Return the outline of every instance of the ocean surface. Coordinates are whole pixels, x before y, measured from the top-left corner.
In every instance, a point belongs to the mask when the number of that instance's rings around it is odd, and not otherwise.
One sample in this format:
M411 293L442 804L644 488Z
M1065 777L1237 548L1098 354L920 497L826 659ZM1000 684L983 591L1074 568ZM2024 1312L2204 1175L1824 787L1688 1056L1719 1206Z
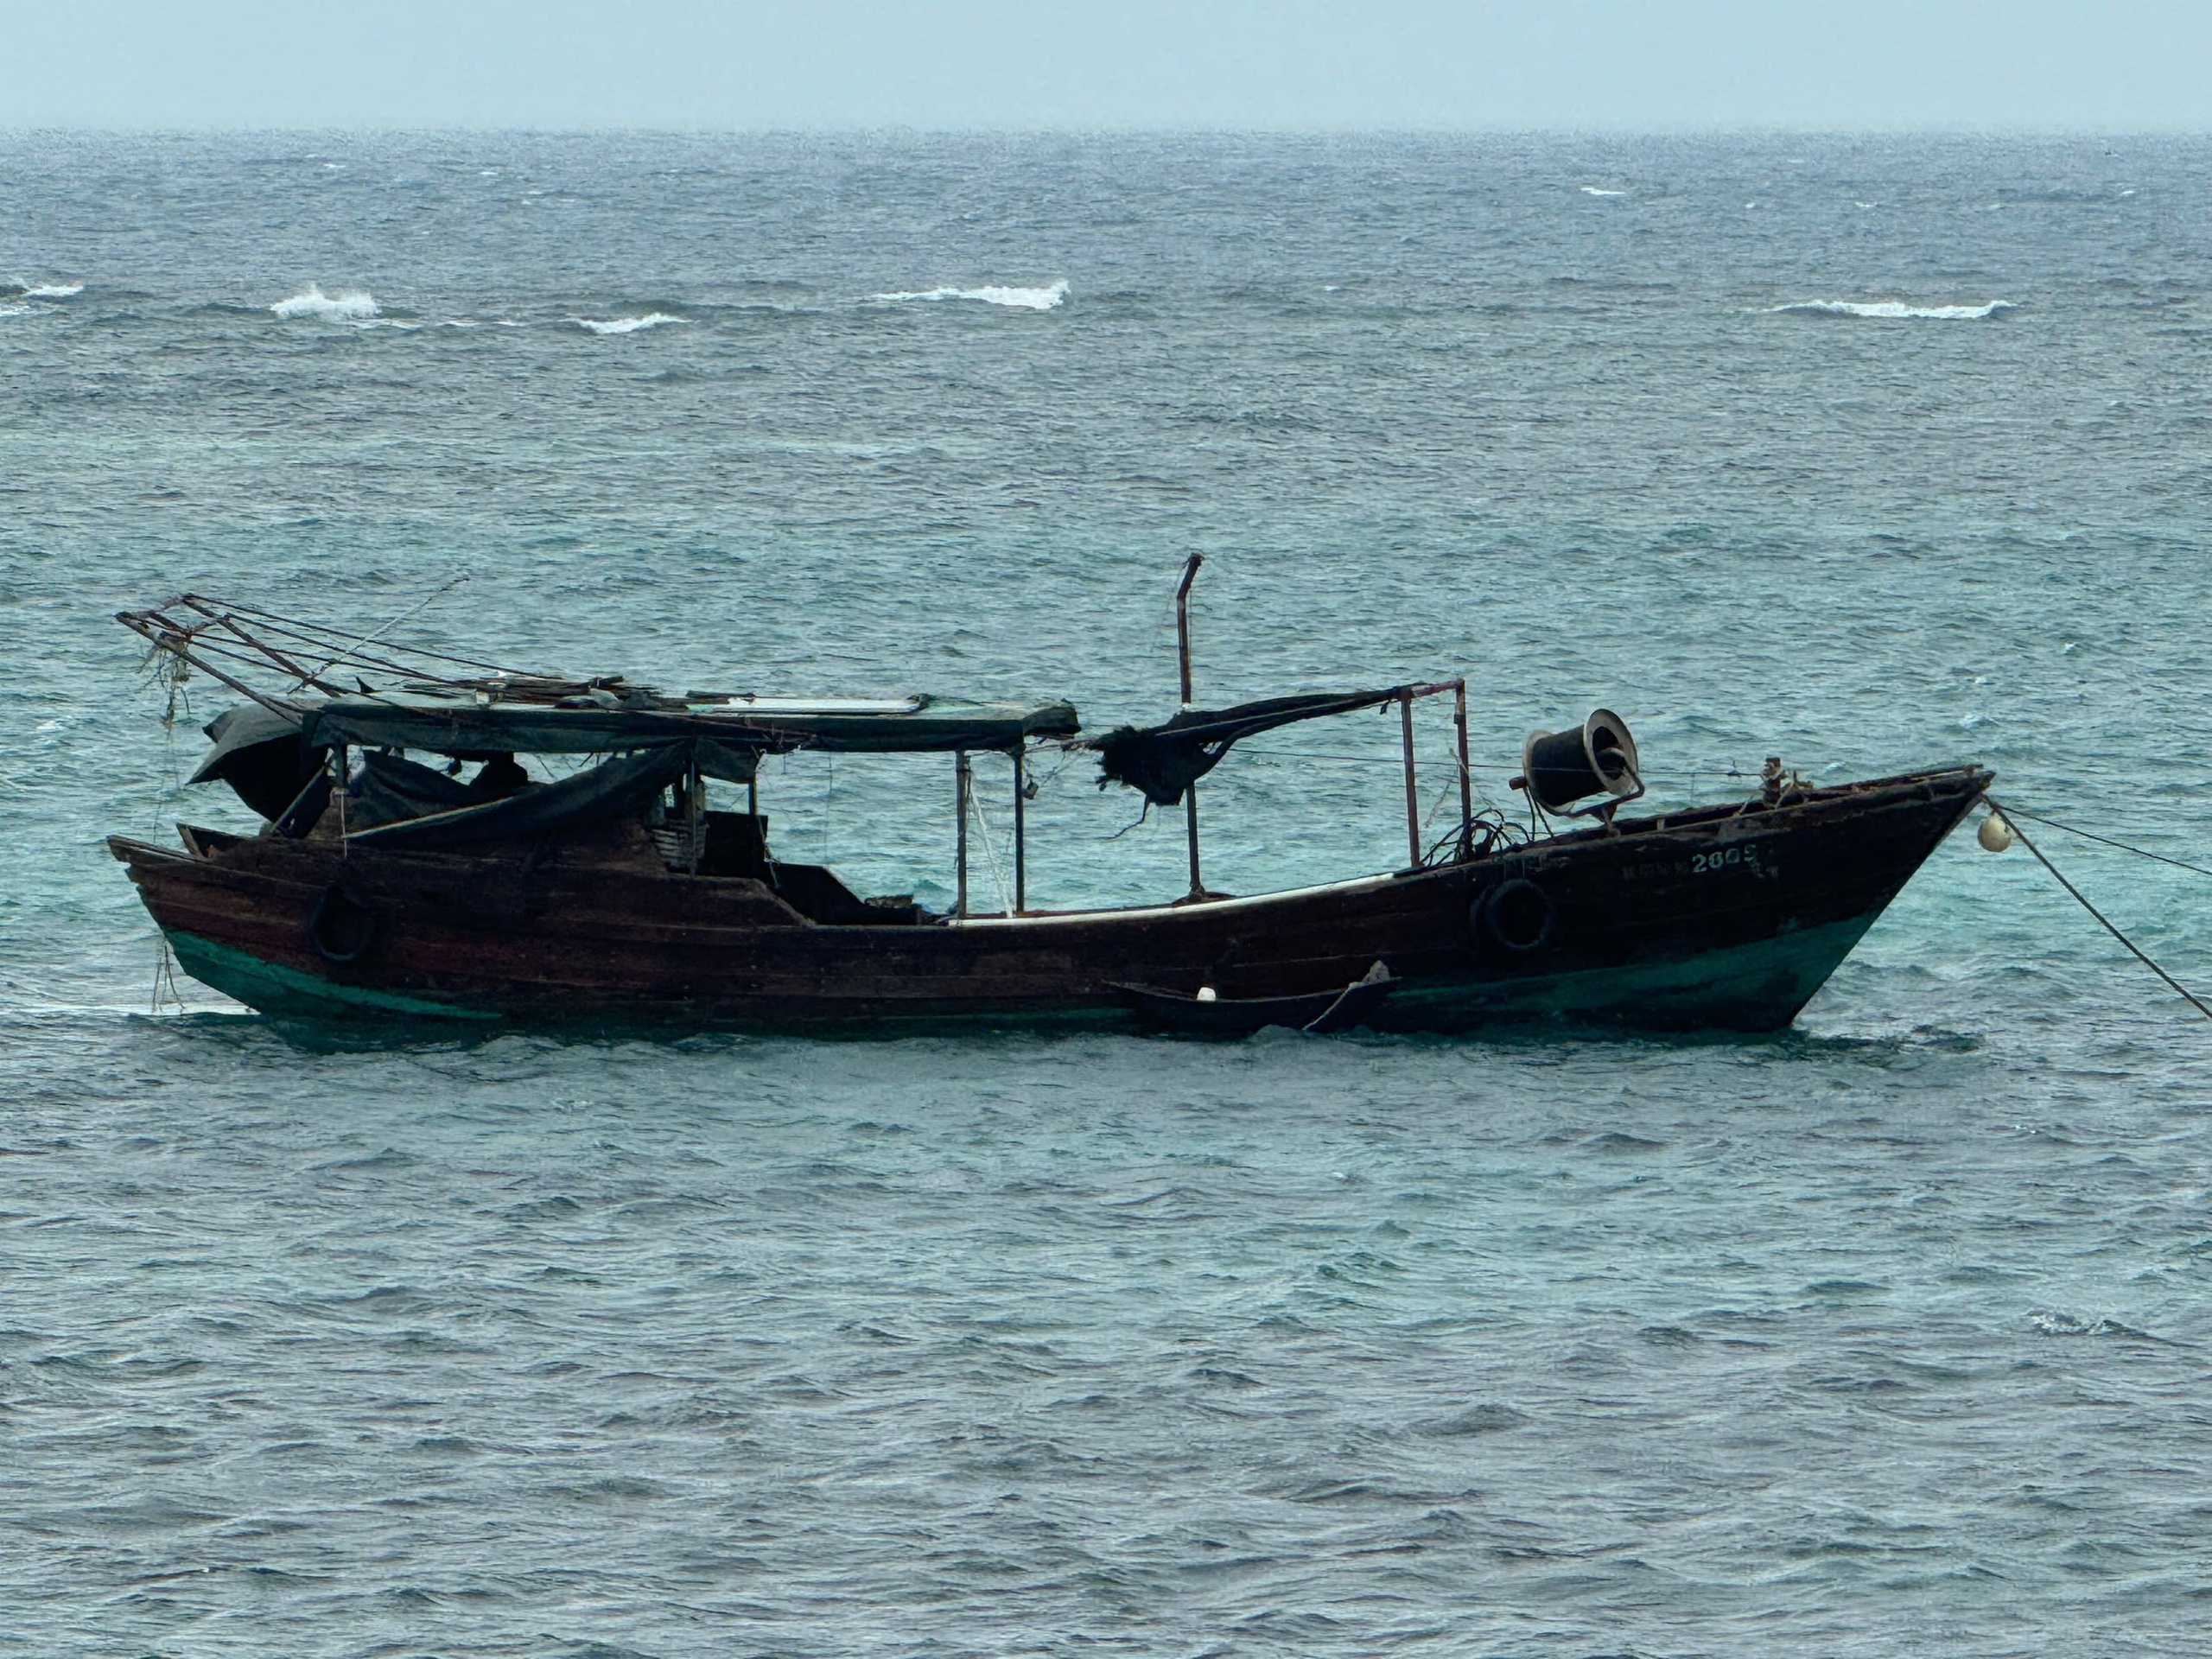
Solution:
M1606 705L1631 721L1663 802L1740 796L1766 754L1823 781L1976 759L2019 807L2211 867L2212 140L547 137L0 137L0 1652L31 1655L2172 1655L2212 1619L2212 1027L2133 963L2027 857L1953 838L1786 1035L1762 1041L1052 1039L435 1042L278 1029L158 970L155 936L103 836L241 819L229 797L179 788L225 696L197 680L173 714L113 611L188 588L553 668L758 691L1071 696L1094 729L1172 709L1173 578L1192 550L1201 699L1467 673L1479 786L1501 801L1523 735ZM1256 739L1205 786L1209 883L1249 892L1403 861L1394 720L1370 715ZM951 878L949 765L799 757L763 774L778 847L939 903ZM1035 902L1135 901L1180 890L1182 830L1069 760L1032 816ZM2212 879L2037 827L2037 842L2154 957L2212 991ZM1448 794L1446 713L1424 712L1423 803ZM1003 859L1004 773L979 783Z

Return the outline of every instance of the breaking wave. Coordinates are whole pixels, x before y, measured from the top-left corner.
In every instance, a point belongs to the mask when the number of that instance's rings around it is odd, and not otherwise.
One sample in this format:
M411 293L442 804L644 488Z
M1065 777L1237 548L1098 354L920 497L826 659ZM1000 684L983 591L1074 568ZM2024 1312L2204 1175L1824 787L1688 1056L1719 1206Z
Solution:
M576 325L596 334L604 335L626 334L664 324L683 322L685 319L663 313L654 312L644 315L603 321L579 318L569 319Z
M27 314L32 308L23 305L0 305L0 317L6 317Z
M1605 198L1624 196L1627 193L1623 190L1605 188L1590 185L1584 185L1580 188L1582 193L1590 196Z
M1044 287L990 285L969 289L943 287L930 290L882 293L872 296L879 302L968 300L1017 308L1042 311L1058 308L1068 295L1069 284L1063 279Z
M2086 1319L2063 1311L2043 1311L2030 1315L2029 1327L2038 1335L2063 1337L2115 1337L2152 1342L2163 1340L2145 1332L2109 1318Z
M83 291L85 284L81 282L70 283L56 283L22 286L19 289L19 297L29 299L64 299L75 296Z
M1771 313L1853 317L1886 320L1985 320L2018 308L2013 302L1994 300L1978 306L1961 305L1915 306L1898 301L1864 302L1840 301L1809 302L1789 303L1770 308Z
M335 321L357 321L380 316L380 310L374 298L367 292L353 292L333 296L325 296L317 285L310 284L305 290L271 304L268 308L281 319L310 318Z

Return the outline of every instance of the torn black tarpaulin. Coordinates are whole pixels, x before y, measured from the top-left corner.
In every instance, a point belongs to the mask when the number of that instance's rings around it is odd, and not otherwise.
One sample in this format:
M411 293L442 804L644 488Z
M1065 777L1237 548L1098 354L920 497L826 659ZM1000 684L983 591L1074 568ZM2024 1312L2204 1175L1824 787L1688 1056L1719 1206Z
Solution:
M369 816L378 820L348 838L377 845L423 849L490 840L539 836L625 814L643 806L660 790L696 771L703 776L741 782L752 778L758 755L704 739L657 745L611 759L555 783L534 784L488 801L473 788L410 761L372 753L365 757L357 788Z
M371 751L362 754L360 769L350 783L348 824L357 833L394 823L484 805L520 791L512 789L494 789L477 779L465 782L447 773L390 753Z
M1100 787L1117 783L1139 790L1152 804L1167 806L1179 803L1186 788L1214 767L1236 741L1257 733L1304 720L1345 714L1395 702L1412 688L1394 688L1345 693L1303 694L1262 700L1217 710L1185 710L1163 724L1151 727L1124 727L1091 741L1101 755Z
M694 745L674 742L619 756L554 783L531 785L505 798L455 805L375 825L352 834L348 840L382 846L426 849L492 840L535 837L620 816L641 806L660 790L688 774L695 764ZM373 782L363 793L383 807L409 797L420 800L434 792L423 780L438 775L412 763L373 757L365 775Z
M219 779L230 784L241 800L263 817L274 820L285 814L323 767L327 748L302 741L301 718L250 702L227 709L202 728L216 746L187 781L194 785Z

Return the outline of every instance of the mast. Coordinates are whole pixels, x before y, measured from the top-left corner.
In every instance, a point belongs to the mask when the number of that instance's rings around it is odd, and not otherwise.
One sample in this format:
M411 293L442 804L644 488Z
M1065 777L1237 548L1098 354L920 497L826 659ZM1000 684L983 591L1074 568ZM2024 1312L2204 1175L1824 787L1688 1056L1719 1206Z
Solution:
M1188 596L1204 558L1200 553L1192 552L1186 560L1175 595L1181 708L1186 711L1192 707L1193 696L1188 606ZM1189 899L1197 899L1206 896L1200 874L1200 849L1196 782L1185 787L1188 867L1190 881Z

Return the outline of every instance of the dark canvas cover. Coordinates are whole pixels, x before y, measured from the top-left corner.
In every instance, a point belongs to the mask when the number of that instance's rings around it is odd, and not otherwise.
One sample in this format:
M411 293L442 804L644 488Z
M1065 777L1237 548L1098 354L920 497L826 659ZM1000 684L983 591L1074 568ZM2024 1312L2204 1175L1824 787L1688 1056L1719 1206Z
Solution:
M1094 742L1101 755L1101 788L1117 783L1139 790L1149 804L1165 806L1179 804L1188 786L1212 769L1238 740L1299 721L1352 712L1397 700L1405 687L1338 694L1302 694L1253 702L1219 710L1185 710L1160 726L1121 728Z

